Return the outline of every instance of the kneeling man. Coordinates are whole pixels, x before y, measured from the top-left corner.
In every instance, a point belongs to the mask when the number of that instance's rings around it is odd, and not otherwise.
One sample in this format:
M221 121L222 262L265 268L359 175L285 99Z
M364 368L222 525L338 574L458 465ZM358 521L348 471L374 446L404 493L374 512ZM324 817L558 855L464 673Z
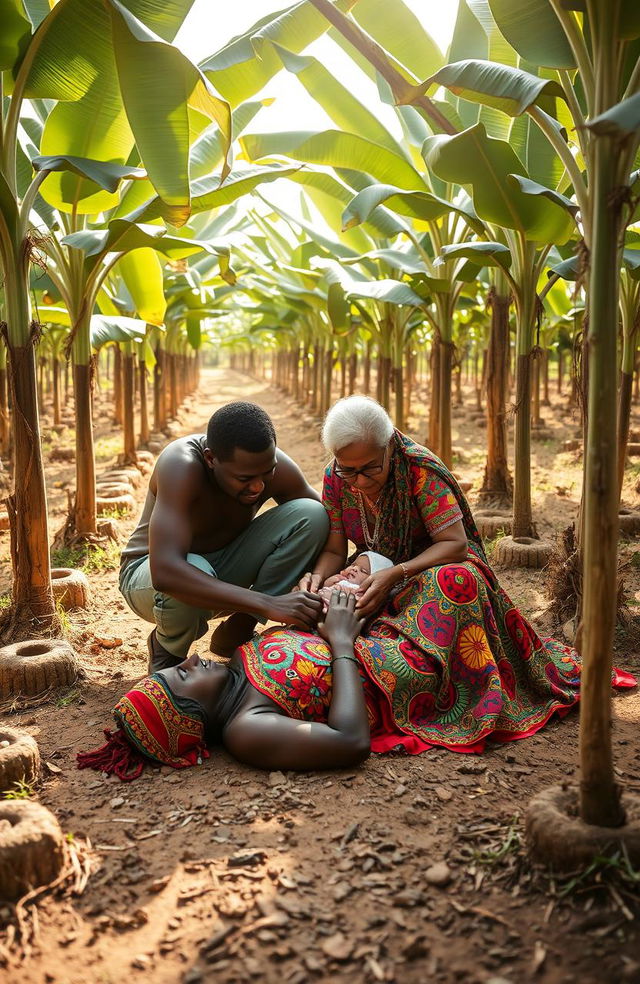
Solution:
M131 610L155 626L148 639L151 673L184 661L192 642L206 633L210 617L223 614L231 616L214 631L210 648L217 654L229 657L237 646L251 638L256 622L270 620L308 629L314 628L323 606L320 597L307 591L289 590L309 568L327 539L329 522L319 495L308 483L297 464L278 448L272 421L263 409L253 403L235 402L222 407L210 419L206 434L179 438L162 450L152 474L141 518L122 555L120 589ZM278 504L257 516L259 508L270 498Z

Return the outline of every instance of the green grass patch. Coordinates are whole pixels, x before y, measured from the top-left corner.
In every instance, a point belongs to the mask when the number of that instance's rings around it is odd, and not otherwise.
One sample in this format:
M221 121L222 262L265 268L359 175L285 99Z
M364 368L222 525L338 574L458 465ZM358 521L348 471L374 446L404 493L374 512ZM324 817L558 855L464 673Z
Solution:
M65 547L52 551L51 559L53 568L69 568L81 570L86 574L99 573L118 569L120 562L120 547L113 541L109 541L105 546L92 544L70 547Z
M33 785L28 783L23 780L18 780L13 783L13 789L7 790L4 792L3 796L5 800L23 800L31 798L34 794L34 790Z

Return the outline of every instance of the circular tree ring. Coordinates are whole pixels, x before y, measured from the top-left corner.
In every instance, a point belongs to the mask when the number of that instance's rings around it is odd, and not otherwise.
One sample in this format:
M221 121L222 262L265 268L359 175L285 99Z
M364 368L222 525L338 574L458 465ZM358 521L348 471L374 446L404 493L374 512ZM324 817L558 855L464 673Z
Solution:
M0 898L14 901L36 888L50 883L59 875L64 863L64 842L61 829L54 815L41 805L28 799L0 802Z
M627 818L623 826L614 828L595 826L586 823L579 818L579 799L577 786L553 786L542 791L530 801L526 815L526 836L530 852L535 859L558 870L571 871L589 864L597 856L606 856L620 850L624 846L631 864L635 867L640 866L640 797L623 791L622 802Z
M20 730L0 725L0 792L5 792L12 789L16 782L33 783L38 776L40 761L39 749L35 739L28 733Z
M96 484L96 495L102 498L114 498L119 496L131 494L132 486L127 482L122 481L118 482L101 481Z
M487 511L475 513L474 518L478 531L483 539L493 539L501 532L507 535L511 533L512 527L512 517L501 514Z
M128 514L134 512L136 508L136 502L132 495L126 494L113 497L96 496L96 500L97 512L100 514L111 510L115 510L119 512Z
M527 537L519 537L515 538L510 535L502 538L496 544L493 556L493 562L511 568L524 568L541 569L548 563L553 551L553 545L549 542Z
M19 695L36 696L52 688L58 688L70 685L77 678L79 666L76 654L68 642L61 640L42 639L24 641L0 648L0 700Z
M109 482L107 483L120 482L127 483L134 488L138 488L142 481L142 477L139 471L134 468L123 468L110 470L106 472L100 477L99 481Z
M88 607L90 592L89 582L85 574L81 571L68 568L53 568L51 572L53 594L56 601L66 610L79 609Z

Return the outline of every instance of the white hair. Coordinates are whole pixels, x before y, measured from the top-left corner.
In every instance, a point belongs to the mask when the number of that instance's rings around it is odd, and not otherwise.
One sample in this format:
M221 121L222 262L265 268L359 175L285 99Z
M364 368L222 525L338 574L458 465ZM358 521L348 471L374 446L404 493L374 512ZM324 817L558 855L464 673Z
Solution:
M322 439L325 447L332 455L353 443L365 441L384 448L394 432L394 426L387 412L376 400L366 396L354 395L338 400L330 409L325 418L322 433Z

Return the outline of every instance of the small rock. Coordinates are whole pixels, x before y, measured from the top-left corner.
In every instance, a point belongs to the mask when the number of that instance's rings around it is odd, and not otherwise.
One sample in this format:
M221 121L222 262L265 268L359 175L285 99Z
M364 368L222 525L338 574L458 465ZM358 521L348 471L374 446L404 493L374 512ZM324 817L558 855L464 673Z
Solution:
M146 970L151 966L151 960L149 956L144 954L140 954L135 957L131 962L131 966L137 969Z
M327 938L322 945L322 951L330 958L340 961L347 961L353 951L353 942L349 940L340 932L336 932Z
M10 743L8 740L3 740L1 741L0 742L0 748L4 748L9 747Z
M286 782L285 776L282 772L278 771L274 771L269 773L269 785L273 787L281 785Z
M431 866L425 871L424 876L427 883L435 886L442 887L446 886L451 881L452 875L451 871L445 862L440 862Z
M116 809L124 805L125 801L124 797L120 796L113 798L110 802L110 806L112 809Z
M443 802L448 802L452 799L453 795L452 791L450 789L443 787L436 787L436 795L439 800Z

